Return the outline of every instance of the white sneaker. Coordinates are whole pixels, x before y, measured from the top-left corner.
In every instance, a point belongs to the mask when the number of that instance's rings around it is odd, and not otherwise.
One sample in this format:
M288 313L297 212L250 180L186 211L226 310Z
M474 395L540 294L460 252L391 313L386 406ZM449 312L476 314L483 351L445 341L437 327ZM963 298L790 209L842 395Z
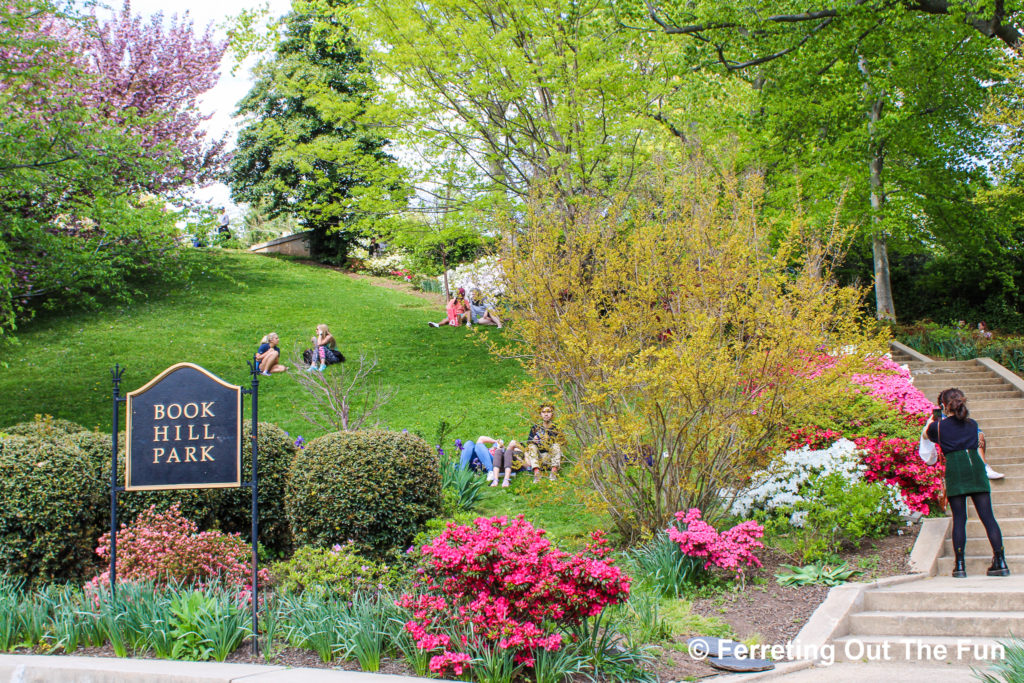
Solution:
M431 321L432 322L428 322L428 324L430 327L437 328L439 327L439 324Z
M995 480L1001 479L1005 477L1005 475L996 471L986 464L986 474L988 479Z
M466 327L469 328L473 325L470 324L472 323L467 321L465 324Z
M489 482L493 481L496 479L495 472L492 470L487 473L487 478L485 479Z

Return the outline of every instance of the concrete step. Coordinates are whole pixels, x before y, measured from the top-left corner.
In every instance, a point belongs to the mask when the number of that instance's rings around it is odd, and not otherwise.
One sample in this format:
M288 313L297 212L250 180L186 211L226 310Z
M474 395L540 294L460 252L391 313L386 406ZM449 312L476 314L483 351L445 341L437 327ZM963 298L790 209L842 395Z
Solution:
M968 556L974 555L979 556L991 555L991 546L983 531L977 536L972 535L969 528L966 546L966 551ZM1004 530L1003 535L1003 544L1006 553L1010 555L1020 555L1024 558L1024 536L1009 536ZM944 542L943 549L944 555L953 556L952 540L948 537Z
M985 401L1014 399L1020 397L1021 393L1010 385L1005 385L1001 388L975 392L965 392L968 402L969 407L976 401Z
M1007 478L1013 480L1024 481L1024 464L1008 462L999 464L1001 466L995 469L1004 474ZM1012 488L1024 488L1024 486L1015 486Z
M1018 428L1024 435L1024 418L1011 416L1007 417L1004 410L993 414L993 416L982 419L972 411L970 417L974 418L979 424L980 428L988 435L990 429L997 428Z
M979 427L986 437L986 447L989 441L995 446L999 442L1013 443L1017 441L1024 440L1024 426L1019 423L1015 424L994 425L979 422Z
M996 638L978 637L959 637L881 636L854 634L835 639L833 643L835 662L857 662L864 661L881 665L887 662L904 662L917 664L945 665L954 671L967 670L973 666L982 666L992 661L1002 661L1005 657L1005 649ZM933 683L944 683L955 679L943 677L923 678L901 679L907 681L929 681ZM834 681L825 669L820 681ZM874 683L889 683L889 679L873 678Z
M987 369L974 359L963 361L947 361L943 360L923 361L914 361L907 364L912 370L924 368L933 371L946 371L944 370L954 371L965 368L974 368Z
M985 459L988 464L994 468L1001 471L999 467L1014 464L1024 464L1024 452L1020 452L1016 454L1007 453L1006 455L993 455L990 451L985 454Z
M960 389L969 397L976 392L999 389L1005 387L1010 386L999 377L989 377L970 379L965 379L957 377L955 383L946 378L915 378L914 386L923 393L931 400L935 401L940 392L948 388L953 384Z
M945 611L889 612L870 611L850 614L850 632L860 635L889 635L912 636L981 637L1007 638L1015 634L1024 633L1024 611L973 611L951 612Z
M919 379L942 378L963 378L970 379L998 377L997 374L979 364L971 367L956 368L950 369L946 368L932 369L925 365L910 367L912 376L916 383Z
M1011 502L1007 503L1001 503L997 500L993 498L993 510L997 521L1006 519L1024 517L1024 504ZM972 504L968 503L968 509L972 508Z
M1019 422L1024 421L1024 407L1016 408L1000 408L993 406L994 407L978 410L973 407L970 408L970 416L983 425L992 419L1004 419L1015 420Z
M965 565L968 576L986 576L986 572L991 564L992 558L990 546L983 555L968 555L965 559ZM1024 555L1007 555L1005 559L1012 575L1024 573ZM938 558L938 564L937 574L941 576L950 576L954 563L952 554ZM1001 577L985 577L989 578L1003 578ZM1024 629L1019 632L1024 634Z
M992 443L987 444L986 457L1002 458L1009 457L1016 455L1020 456L1024 462L1024 443L1020 444L1012 444L1004 439L1002 440L992 440Z
M870 611L913 612L923 611L942 612L985 611L995 606L1002 611L1024 611L1024 576L992 577L981 575L958 580L948 576L941 576L869 590L864 593L863 610Z
M1024 518L1008 518L1002 519L996 518L1004 537L1024 537ZM966 530L968 538L987 538L985 535L984 527L974 512L973 508L970 503L968 506L968 513L969 517Z

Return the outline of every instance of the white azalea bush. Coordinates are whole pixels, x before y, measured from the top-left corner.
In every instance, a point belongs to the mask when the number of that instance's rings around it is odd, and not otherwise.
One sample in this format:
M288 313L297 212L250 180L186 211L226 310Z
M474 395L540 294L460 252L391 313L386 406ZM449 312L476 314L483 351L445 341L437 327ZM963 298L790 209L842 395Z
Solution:
M362 270L372 275L382 277L386 277L395 275L400 272L411 272L410 267L410 258L409 254L399 251L392 252L380 257L359 256L356 252L361 251L364 255L366 250L354 250L353 256L362 259Z
M858 546L862 538L885 536L900 517L910 513L898 486L865 480L866 467L863 463L863 453L852 441L842 438L824 449L814 450L807 446L789 451L767 468L755 474L748 485L735 496L730 512L736 517L759 519L772 533L793 538L796 552L806 561L826 559L846 546Z
M464 287L468 295L473 289L478 289L483 295L485 300L493 302L498 299L504 294L506 288L505 273L499 256L485 256L471 263L463 264L447 272L449 284L453 289ZM443 283L443 275L437 279Z

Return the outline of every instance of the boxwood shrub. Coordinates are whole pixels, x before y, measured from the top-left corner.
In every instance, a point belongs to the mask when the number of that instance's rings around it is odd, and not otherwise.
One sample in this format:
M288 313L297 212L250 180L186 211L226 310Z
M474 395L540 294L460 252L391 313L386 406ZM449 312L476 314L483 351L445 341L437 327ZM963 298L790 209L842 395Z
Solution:
M32 506L40 506L39 519L47 518L49 506L61 506L82 482L81 497L71 510L76 510L75 534L48 533L33 542L37 555L25 554L26 568L36 567L34 557L68 557L70 564L52 575L54 579L74 580L90 576L97 557L93 553L100 535L109 531L109 487L111 444L110 435L86 430L73 422L46 417L0 429L12 439L30 439L42 453L55 446L60 454L69 449L74 452L74 465L50 472L53 480L46 489L37 489L30 498L19 503L20 509L32 511ZM162 512L177 502L182 514L203 529L218 529L225 532L237 532L249 539L251 502L249 488L124 492L119 495L118 526L131 523L152 504ZM283 556L292 550L291 533L284 507L285 481L295 449L289 436L276 425L261 422L258 432L260 460L260 541L274 556ZM243 482L251 478L251 422L243 425ZM13 470L4 469L2 507L8 507L6 492L15 485ZM118 481L124 483L124 434L119 439ZM5 545L6 532L0 526L0 545ZM89 564L89 571L79 571L80 560ZM48 570L40 568L32 571L46 577ZM82 547L88 548L84 561L79 557ZM22 570L12 565L10 571L19 574ZM0 550L0 559L8 556Z
M441 509L441 487L438 458L434 449L419 437L410 434L381 431L336 432L314 439L294 459L287 490L286 505L296 544L329 547L352 540L360 550L379 558L393 549L407 546L423 522L438 515Z
M251 536L251 496L249 488L226 488L222 489L189 489L162 491L133 491L120 494L119 521L124 524L131 523L138 515L153 505L162 512L177 502L182 515L195 522L201 530L215 529L230 533L240 533L247 540ZM284 508L285 480L295 452L293 442L283 430L271 423L260 422L258 431L259 449L259 504L260 526L259 535L262 545L277 557L289 553L292 545L290 530ZM246 421L243 426L242 461L242 482L251 480L251 421ZM119 480L123 482L123 456L119 461ZM109 469L109 440L108 436L107 468Z
M54 429L45 440L34 436L9 435L0 438L0 545L0 571L25 579L34 586L57 581L82 581L94 574L97 561L94 550L99 531L109 513L108 484L96 466L94 455L76 444L71 435Z

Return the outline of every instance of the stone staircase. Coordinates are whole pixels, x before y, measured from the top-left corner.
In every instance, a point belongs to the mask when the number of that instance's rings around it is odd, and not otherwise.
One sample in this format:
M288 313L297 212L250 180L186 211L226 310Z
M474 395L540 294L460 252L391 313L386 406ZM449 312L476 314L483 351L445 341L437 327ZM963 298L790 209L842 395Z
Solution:
M1024 636L1024 396L1024 382L989 361L942 362L911 360L894 353L894 360L909 365L916 385L933 403L941 390L955 386L965 392L971 416L976 419L988 438L987 462L1007 477L991 482L994 510L1003 535L1006 558L1012 573L1011 577L987 577L985 572L991 561L991 547L971 503L968 503L967 547L966 551L967 579L952 579L953 551L948 532L938 563L935 577L866 590L860 610L850 614L848 634L834 640L837 661L877 661L885 649L889 660L963 667L979 666L1000 657L998 641Z

